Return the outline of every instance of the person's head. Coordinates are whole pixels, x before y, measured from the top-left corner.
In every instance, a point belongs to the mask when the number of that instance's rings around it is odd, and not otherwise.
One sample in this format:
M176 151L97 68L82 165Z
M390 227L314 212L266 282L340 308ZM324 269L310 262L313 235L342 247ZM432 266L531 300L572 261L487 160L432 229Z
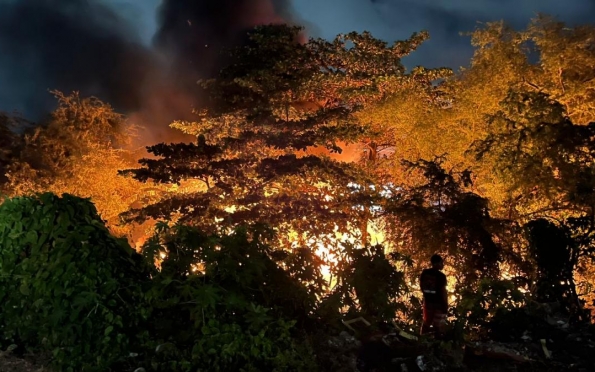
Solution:
M438 254L434 254L431 258L431 263L433 268L441 270L444 266L444 262L443 258L439 255Z

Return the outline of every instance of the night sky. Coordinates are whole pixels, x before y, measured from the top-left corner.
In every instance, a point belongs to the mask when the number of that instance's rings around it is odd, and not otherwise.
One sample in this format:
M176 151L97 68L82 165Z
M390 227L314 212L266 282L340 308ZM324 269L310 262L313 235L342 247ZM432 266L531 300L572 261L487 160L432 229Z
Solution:
M431 39L410 58L406 61L408 65L422 64L429 67L446 66L454 68L467 64L472 52L468 38L459 33L471 31L477 27L479 22L485 22L503 19L516 28L524 28L539 12L552 15L569 24L595 23L595 0L403 0L292 0L293 10L299 20L307 25L311 36L331 38L338 34L353 31L370 31L375 36L388 41L407 38L414 32L425 29L430 31ZM149 41L155 29L154 10L160 0L105 0L114 5L121 13L135 20L143 40Z
M176 55L166 55L171 61L199 66L216 66L217 62L204 51L195 51L197 45L202 45L204 40L218 38L221 45L230 42L232 35L242 29L237 24L249 24L256 19L275 19L276 14L306 26L309 36L331 38L340 33L368 30L377 37L390 42L407 38L415 31L428 30L432 38L404 61L406 66L449 67L456 69L467 64L472 53L469 37L461 36L461 32L470 32L481 22L504 19L516 28L524 28L530 20L540 12L555 16L570 25L595 22L595 0L282 0L162 0L170 3L169 25L165 30L156 15L161 0L0 0L0 110L8 111L17 110L30 117L39 117L55 104L47 89L59 89L65 91L80 90L83 95L95 95L111 103L123 112L147 111L148 101L151 105L150 118L163 111L158 104L166 97L172 101L164 107L180 106L160 122L190 111L183 98L189 96L187 91L173 80L171 71L163 73L158 56L172 52ZM181 71L181 77L191 83L196 79L189 71ZM165 44L155 44L157 29L161 31ZM192 17L194 30L186 27L186 17ZM172 94L158 94L166 91Z

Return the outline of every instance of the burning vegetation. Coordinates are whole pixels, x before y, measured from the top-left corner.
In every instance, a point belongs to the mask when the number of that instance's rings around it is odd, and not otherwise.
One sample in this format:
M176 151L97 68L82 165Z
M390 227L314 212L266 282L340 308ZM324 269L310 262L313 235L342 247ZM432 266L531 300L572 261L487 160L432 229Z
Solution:
M346 320L361 317L372 325L364 332L350 327L369 347L376 339L372 329L390 324L398 330L400 351L427 355L415 361L417 368L467 368L460 351L465 343L472 356L501 357L523 365L545 359L553 369L593 366L593 361L563 349L550 350L564 327L583 334L582 349L595 346L587 329L594 298L595 218L595 27L568 27L544 16L533 21L525 31L513 31L501 23L490 23L472 34L475 53L468 69L454 73L448 69L404 68L401 61L429 37L425 31L390 45L365 32L342 35L331 41L312 39L305 41L301 28L281 24L272 6L252 15L276 24L254 27L247 39L226 41L218 45L242 45L220 59L224 66L217 74L193 69L185 58L201 39L193 40L190 50L171 45L183 27L167 17L174 2L165 2L157 45L176 56L170 87L194 107L178 117L166 113L179 137L161 138L142 150L135 139L151 112L133 108L125 116L98 98L54 92L59 106L44 120L34 125L16 116L0 115L0 164L5 201L0 207L0 281L4 303L0 316L2 343L40 352L51 352L57 369L120 370L186 371L195 370L345 370L350 367L349 338L336 339ZM440 352L432 353L428 344L415 341L422 320L418 276L435 252L446 256L451 328ZM524 342L526 354L515 357L504 346L482 347L484 340ZM385 351L404 368L412 358ZM250 18L235 31L262 23ZM203 78L198 86L177 79ZM533 339L544 351L530 351ZM201 23L188 18L185 28Z

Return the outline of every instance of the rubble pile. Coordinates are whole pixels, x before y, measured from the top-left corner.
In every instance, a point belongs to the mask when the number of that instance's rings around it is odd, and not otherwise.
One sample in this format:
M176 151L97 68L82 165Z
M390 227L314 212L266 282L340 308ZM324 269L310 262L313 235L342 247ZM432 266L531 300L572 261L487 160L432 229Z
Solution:
M480 340L436 340L429 337L419 337L403 330L393 323L390 330L374 331L359 339L351 335L354 329L347 324L352 332L343 332L329 340L329 349L334 355L337 367L328 370L361 372L384 371L413 372L466 371L571 371L584 372L595 371L595 325L583 322L574 323L557 312L554 305L544 305L537 311L531 308L518 309L490 322L488 337Z
M595 327L591 324L584 322L572 322L568 317L563 315L558 304L536 304L538 307L530 307L511 312L505 317L493 321L491 325L490 341L482 344L508 348L508 359L525 359L528 364L543 365L543 370L570 371L595 371Z

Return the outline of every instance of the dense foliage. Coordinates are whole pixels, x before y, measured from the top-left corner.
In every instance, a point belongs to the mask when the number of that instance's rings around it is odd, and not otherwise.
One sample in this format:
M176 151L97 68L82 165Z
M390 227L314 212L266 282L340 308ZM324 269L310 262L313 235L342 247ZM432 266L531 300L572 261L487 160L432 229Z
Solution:
M57 365L74 370L104 370L127 355L136 340L131 337L146 317L147 309L138 306L142 301L142 287L150 275L140 256L131 249L125 240L116 239L108 232L90 201L66 195L60 198L52 194L43 194L36 197L10 198L0 205L0 305L0 326L2 330L2 345L14 343L29 349L50 352Z
M297 334L296 321L303 328L316 306L316 297L289 270L282 267L266 242L272 238L269 231L263 227L239 228L229 235L209 235L191 227L159 225L157 234L146 244L144 254L149 262L159 262L160 270L155 270L151 288L146 294L146 306L152 310L150 331L156 345L162 345L163 351L157 354L150 367L165 371L190 371L198 369L217 371L254 371L315 370L312 352Z
M307 151L317 148L333 153L342 152L341 145L362 140L369 133L353 114L396 90L438 77L443 72L419 69L407 74L400 59L410 53L428 36L424 33L390 46L366 33L339 36L334 41L314 40L302 44L298 40L299 28L283 26L259 27L251 33L248 45L235 51L228 67L224 68L216 79L203 82L208 101L199 109L196 122L176 122L173 126L198 137L196 144L160 144L150 147L149 151L159 158L141 159L142 168L125 172L142 181L151 180L160 183L178 183L190 180L201 182L194 193L176 195L132 213L142 220L146 217L169 218L175 211L183 214L182 220L209 229L252 222L266 223L287 235L293 232L299 236L298 240L324 240L326 235L336 233L356 235L358 228L366 234L367 214L350 207L359 202L352 191L351 184L373 182L362 168L353 163L342 162Z
M89 201L68 195L43 194L38 196L7 199L0 207L0 237L3 247L0 258L2 312L0 318L4 345L14 344L35 351L51 353L53 362L60 370L104 370L109 367L143 366L147 371L192 371L198 368L216 371L257 371L316 370L316 357L309 334L338 326L344 305L375 320L390 319L395 309L394 299L405 289L401 273L396 271L380 247L365 249L349 248L340 262L339 285L335 292L347 301L336 301L336 294L328 295L320 270L320 259L304 249L287 254L272 249L269 243L275 241L272 230L261 225L239 227L226 235L209 234L189 226L159 224L155 235L146 243L143 254L145 261L124 242L110 235ZM381 292L371 290L376 285L382 288ZM366 280L375 274L377 281Z
M1 136L2 154L0 160L2 187L9 195L27 195L31 193L52 192L59 195L66 193L92 199L103 219L107 220L111 230L119 235L133 236L134 227L121 225L119 215L137 203L157 199L160 193L164 191L154 187L155 195L149 195L147 187L131 179L126 179L118 176L118 170L131 166L138 154L126 147L132 140L134 126L130 125L124 116L114 111L111 106L95 98L81 98L77 92L67 96L59 92L53 92L58 102L58 108L39 126L27 125L22 119L0 115L0 133L4 133L2 128L7 126L18 127L19 135L11 131L9 137Z

